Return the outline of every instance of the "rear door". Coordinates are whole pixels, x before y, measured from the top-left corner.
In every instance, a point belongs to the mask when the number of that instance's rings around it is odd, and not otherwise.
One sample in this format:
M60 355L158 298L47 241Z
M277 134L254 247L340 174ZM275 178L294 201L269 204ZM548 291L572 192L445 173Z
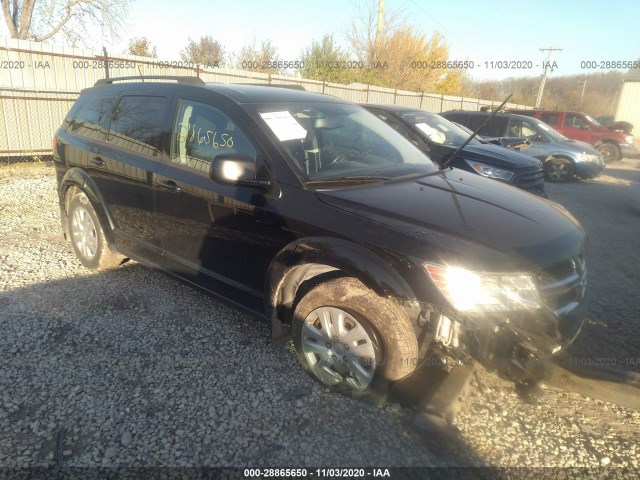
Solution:
M550 143L545 134L539 130L535 123L526 119L511 116L508 120L508 125L507 132L509 137L518 137L527 138L532 144L528 147L522 150L521 153L537 158L543 161L548 157L550 149Z
M138 90L135 94L124 94L120 97L111 117L107 141L98 145L91 159L95 166L92 175L104 199L105 204L113 222L116 243L125 250L148 259L161 253L161 245L156 224L152 175L165 153L162 148L170 102L170 97Z
M282 229L273 205L278 200L269 193L251 188L218 184L209 178L211 160L218 155L231 153L247 155L259 163L266 157L231 108L220 105L213 106L210 99L195 93L175 99L169 158L160 165L153 178L157 193L157 209L159 225L162 231L163 265L169 271L234 300L239 294L249 294L246 306L261 310L264 281L270 261L280 249L293 238Z

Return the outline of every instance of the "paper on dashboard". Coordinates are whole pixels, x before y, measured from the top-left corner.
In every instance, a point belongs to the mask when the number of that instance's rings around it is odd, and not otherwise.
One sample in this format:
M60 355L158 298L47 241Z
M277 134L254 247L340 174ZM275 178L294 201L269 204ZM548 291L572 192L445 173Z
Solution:
M285 141L297 139L304 139L308 133L288 111L279 111L275 112L260 113L261 116L280 141Z

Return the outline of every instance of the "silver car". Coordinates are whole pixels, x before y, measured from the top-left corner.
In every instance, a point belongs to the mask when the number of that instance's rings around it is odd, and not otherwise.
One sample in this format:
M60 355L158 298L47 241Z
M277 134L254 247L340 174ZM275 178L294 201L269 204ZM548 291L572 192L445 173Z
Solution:
M478 132L486 139L523 137L531 141L531 146L522 150L523 154L535 157L544 162L545 179L552 182L564 182L576 176L583 179L590 179L599 176L605 169L604 157L588 143L572 140L564 136L540 120L526 116L514 114L498 113L485 125ZM483 124L491 114L490 112L450 111L439 114L441 116L475 130Z

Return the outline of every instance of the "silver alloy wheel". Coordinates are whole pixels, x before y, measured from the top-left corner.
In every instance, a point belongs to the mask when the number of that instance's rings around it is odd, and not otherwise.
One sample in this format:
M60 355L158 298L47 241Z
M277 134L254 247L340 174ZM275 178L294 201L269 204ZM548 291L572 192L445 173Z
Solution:
M89 261L97 254L98 238L94 222L88 211L82 207L78 207L74 210L71 225L71 231L72 239L79 253Z
M569 165L565 163L552 163L548 168L548 174L550 178L555 181L562 181L567 179L570 174Z
M352 389L361 391L366 389L373 379L376 366L376 355L372 339L366 329L352 316L340 308L323 306L312 311L305 319L301 333L301 344L304 356L313 374L323 383L327 385L335 385L342 382L346 383Z

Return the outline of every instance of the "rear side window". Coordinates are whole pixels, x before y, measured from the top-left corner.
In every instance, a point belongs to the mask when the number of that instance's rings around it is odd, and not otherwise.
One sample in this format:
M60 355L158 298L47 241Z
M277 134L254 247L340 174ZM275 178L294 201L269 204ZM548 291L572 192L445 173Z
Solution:
M78 107L71 110L67 119L68 126L68 130L74 133L84 136L99 140L106 140L110 120L118 97L113 96L109 97L94 97L79 101Z
M171 161L178 164L185 165L196 170L208 172L212 160L216 155L235 153L247 155L256 160L257 152L241 129L228 116L218 109L202 103L188 100L182 100L179 105L177 114L174 124L172 136Z
M468 114L460 113L448 113L445 115L441 115L443 116L449 120L453 122L455 122L465 126L470 126L468 125L469 121L469 116Z
M556 113L542 113L539 118L542 121L551 126L555 126L557 123L559 115Z
M156 156L160 153L164 126L165 113L169 103L167 97L153 96L123 96L118 104L114 112L109 131L109 142L139 153Z
M505 136L507 119L503 117L495 117L478 132L480 136L492 137L500 137ZM480 127L489 116L490 115L471 115L467 126L474 131Z
M529 122L519 119L512 118L509 122L509 126L507 134L508 137L535 137L537 134L536 130L533 127Z

